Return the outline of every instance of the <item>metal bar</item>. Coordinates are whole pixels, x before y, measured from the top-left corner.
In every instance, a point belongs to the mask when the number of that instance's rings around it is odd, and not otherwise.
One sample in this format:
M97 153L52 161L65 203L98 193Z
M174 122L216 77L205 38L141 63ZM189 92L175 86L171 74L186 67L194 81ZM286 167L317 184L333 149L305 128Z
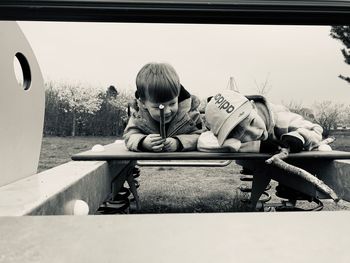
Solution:
M160 117L160 122L159 120L160 128L160 134L163 139L166 139L165 121L164 109L164 105L162 104L159 105Z
M74 21L129 22L184 23L237 24L298 24L311 25L348 24L350 15L350 1L257 1L219 0L215 1L195 0L190 1L186 0L169 1L159 0L132 0L124 1L112 0L106 1L90 0L64 0L60 1L40 0L30 0L14 1L4 0L0 2L0 20L23 20L46 21Z
M150 160L152 161L137 161L137 165L142 166L169 166L186 167L190 166L195 167L224 167L229 165L232 161L233 160L219 161L220 162L214 161L201 162L187 161L154 161Z

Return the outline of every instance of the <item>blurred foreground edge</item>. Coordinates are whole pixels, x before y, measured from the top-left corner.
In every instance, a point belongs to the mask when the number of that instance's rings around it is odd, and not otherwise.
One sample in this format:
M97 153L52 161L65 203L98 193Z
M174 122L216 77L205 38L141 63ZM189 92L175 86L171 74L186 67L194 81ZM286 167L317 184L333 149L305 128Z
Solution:
M0 2L0 20L58 21L79 21L102 22L139 22L162 23L199 23L222 24L274 24L297 25L325 25L348 24L350 17L350 1L267 1L213 0L209 1L199 0L179 0L175 1L155 0L131 0L127 1L113 0L104 1L90 0L66 0L56 1L32 0L12 1L6 0Z

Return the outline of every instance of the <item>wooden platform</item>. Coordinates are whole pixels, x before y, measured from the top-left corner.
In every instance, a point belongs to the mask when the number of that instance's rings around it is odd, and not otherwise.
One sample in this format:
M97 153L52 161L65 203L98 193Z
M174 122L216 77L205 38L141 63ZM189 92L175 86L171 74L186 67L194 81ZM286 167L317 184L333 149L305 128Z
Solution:
M96 152L89 150L72 156L72 160L77 160L81 161L86 160L262 160L266 159L270 156L269 154L253 153L211 153L194 151L192 152L175 152L165 153L137 152L128 151L125 146L123 141L117 141L119 142L104 146L104 151L100 152ZM313 151L311 152L305 152L289 155L288 159L320 159L324 160L326 159L330 160L341 159L350 159L350 152L335 151L327 152Z

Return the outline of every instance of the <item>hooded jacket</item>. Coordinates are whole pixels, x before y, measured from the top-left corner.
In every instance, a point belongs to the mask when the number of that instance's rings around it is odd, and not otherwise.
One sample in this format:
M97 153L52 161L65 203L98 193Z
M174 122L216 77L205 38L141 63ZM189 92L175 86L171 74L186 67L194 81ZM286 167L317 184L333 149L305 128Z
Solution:
M302 142L304 150L312 150L322 139L323 130L321 126L304 119L301 115L291 112L283 105L277 105L270 103L262 96L257 95L255 96L247 96L248 99L254 102L260 117L264 120L266 127L269 139L278 140L282 140L284 136L288 135L296 138ZM234 138L227 138L224 142L222 147L220 147L216 138L211 132L206 132L200 137L198 143L198 150L203 151L221 151L244 152L259 152L260 150L261 141L251 141L243 143Z
M182 151L186 151L195 150L197 147L198 136L203 132L202 121L198 108L200 104L200 100L196 96L192 95L182 86L181 87L178 99L178 111L171 122L169 123L167 131L166 130L167 137L177 138L180 142ZM132 151L140 151L140 143L148 134L160 134L160 129L159 122L155 121L151 116L147 110L137 106L137 100L135 99L136 104L134 108L135 110L132 114L124 131L123 139L124 139L127 148Z

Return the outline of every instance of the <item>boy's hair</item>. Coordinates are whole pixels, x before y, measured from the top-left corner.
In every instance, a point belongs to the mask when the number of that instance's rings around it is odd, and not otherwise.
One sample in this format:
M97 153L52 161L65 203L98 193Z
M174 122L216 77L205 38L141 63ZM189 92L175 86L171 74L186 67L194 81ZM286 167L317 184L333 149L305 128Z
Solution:
M137 89L136 96L142 100L148 100L152 102L165 102L173 99L179 95L180 90L181 86L179 78L175 70L171 65L164 63L149 63L144 65L138 73L136 79L136 83Z

